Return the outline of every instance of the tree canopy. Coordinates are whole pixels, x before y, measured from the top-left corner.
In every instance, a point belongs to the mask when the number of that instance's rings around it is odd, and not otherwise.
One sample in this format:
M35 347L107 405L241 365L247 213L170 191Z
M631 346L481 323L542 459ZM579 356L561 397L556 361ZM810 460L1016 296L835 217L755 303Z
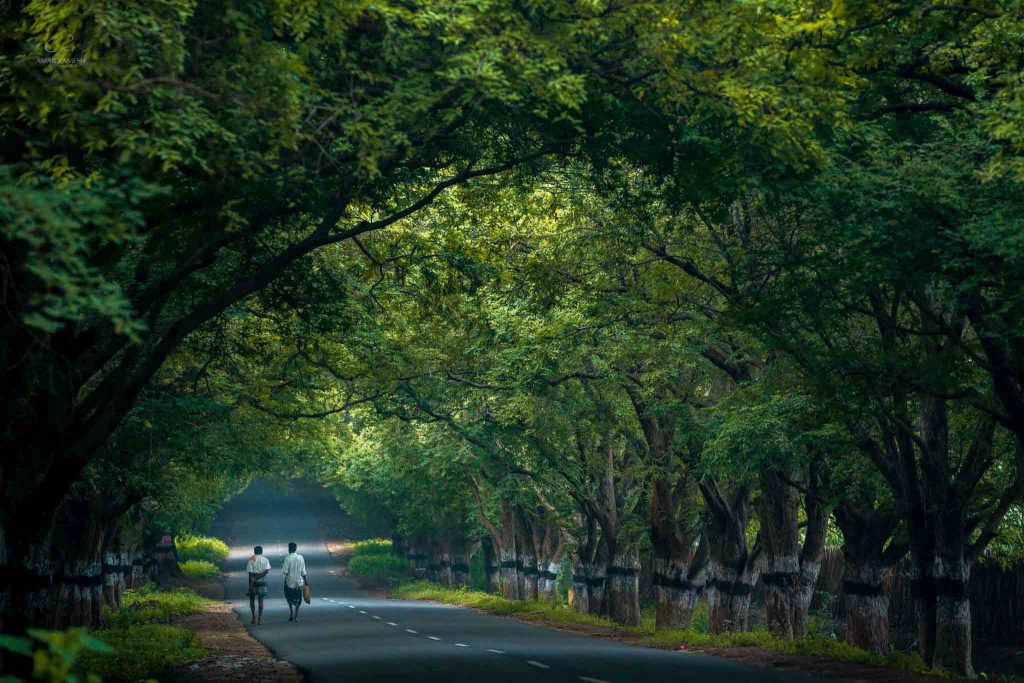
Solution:
M3 9L0 194L3 413L0 524L4 563L73 562L120 542L125 518L188 531L202 528L221 501L257 475L307 473L335 486L350 507L383 519L421 555L462 567L482 542L495 589L513 597L550 596L568 557L575 607L636 623L641 559L653 561L659 626L683 625L704 593L715 630L745 629L753 584L763 583L769 629L785 638L802 635L825 545L842 544L853 605L850 642L880 652L890 647L878 601L883 576L908 553L918 596L919 647L926 662L973 675L967 584L979 558L1020 556L1024 483L1024 95L1021 8L1006 0L960 5L911 2L636 2L461 0L454 2L30 2ZM3 629L23 627L29 609L8 597ZM73 544L58 530L70 518L92 529Z

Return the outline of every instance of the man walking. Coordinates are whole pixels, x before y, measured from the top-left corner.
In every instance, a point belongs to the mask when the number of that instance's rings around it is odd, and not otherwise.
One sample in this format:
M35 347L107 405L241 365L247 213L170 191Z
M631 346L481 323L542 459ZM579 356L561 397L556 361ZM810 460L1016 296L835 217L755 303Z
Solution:
M247 561L247 569L249 581L248 592L252 617L252 624L261 624L264 607L264 599L268 592L266 577L271 569L270 561L262 554L264 549L260 546L255 546L253 555ZM256 604L258 598L258 616L257 618Z
M296 553L297 547L296 543L292 542L288 545L289 554L283 560L283 572L285 579L285 596L288 603L290 612L289 621L298 621L299 611L303 598L303 588L305 584L306 570L303 556Z

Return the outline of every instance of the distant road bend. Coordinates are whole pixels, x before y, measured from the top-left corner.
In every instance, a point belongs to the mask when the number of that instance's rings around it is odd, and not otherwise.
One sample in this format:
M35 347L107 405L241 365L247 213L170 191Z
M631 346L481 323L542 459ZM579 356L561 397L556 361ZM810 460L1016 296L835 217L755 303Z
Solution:
M331 496L314 485L296 484L296 493L282 493L259 481L223 508L211 530L231 544L231 571L225 593L252 633L278 656L299 666L312 682L395 681L426 683L456 681L491 683L667 683L678 681L713 683L751 681L811 683L812 677L755 668L720 658L642 648L535 626L511 619L484 615L468 609L422 602L380 599L359 590L352 581L327 574L334 565L319 531L340 514ZM289 541L295 541L305 558L314 597L312 604L302 606L300 623L289 623L280 569ZM244 562L256 544L262 545L273 566L262 626L250 626Z

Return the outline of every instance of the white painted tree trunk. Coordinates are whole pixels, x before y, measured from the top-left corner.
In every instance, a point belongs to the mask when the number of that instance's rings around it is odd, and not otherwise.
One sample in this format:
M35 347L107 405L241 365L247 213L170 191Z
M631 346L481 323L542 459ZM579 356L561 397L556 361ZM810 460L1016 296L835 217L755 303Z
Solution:
M638 554L633 552L615 554L607 571L607 592L608 612L611 619L618 623L635 626L640 624L639 584L639 572L640 566Z
M971 615L968 588L971 569L971 563L960 558L953 560L936 558L933 567L936 591L935 612L936 616L933 666L950 669L962 677L976 678L972 657Z
M758 569L749 567L741 574L734 568L722 565L712 560L708 567L709 580L706 590L709 607L709 625L712 633L716 633L747 631L749 625L749 607L752 593L759 574Z
M844 599L846 603L847 617L847 630L846 639L848 643L874 653L886 655L890 653L889 622L888 616L889 598L883 589L883 582L890 568L874 563L865 563L858 565L846 564L846 577L843 582Z
M548 561L539 569L538 584L538 599L545 602L553 603L557 601L557 578L561 568L561 562L555 561Z
M692 619L693 611L703 591L703 571L692 583L689 578L689 564L682 560L673 560L655 559L654 576L656 591L656 628L689 628Z
M522 555L522 567L521 571L522 581L522 593L521 598L525 600L538 600L538 564L536 556L528 554Z
M502 596L508 599L521 599L520 584L520 579L514 549L503 548L500 553L501 563L500 567L501 587L501 592Z

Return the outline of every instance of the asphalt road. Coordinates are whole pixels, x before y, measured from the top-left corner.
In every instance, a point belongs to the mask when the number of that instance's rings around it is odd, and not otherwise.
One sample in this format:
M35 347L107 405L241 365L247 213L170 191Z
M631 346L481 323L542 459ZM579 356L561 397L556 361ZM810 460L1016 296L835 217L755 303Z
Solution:
M813 681L810 677L755 668L714 657L636 647L530 625L511 619L484 615L468 609L421 602L380 599L359 590L350 580L327 573L336 568L324 545L325 529L344 527L343 517L330 495L310 483L294 482L286 492L258 481L224 507L210 530L232 545L226 593L252 634L269 647L277 657L293 662L314 682L339 681L365 681L523 683L667 683L675 681L718 683L746 681ZM296 542L305 559L314 596L312 604L303 606L298 624L288 622L288 610L283 595L282 561L290 541ZM245 563L255 544L260 544L273 565L262 626L251 626L246 588Z

